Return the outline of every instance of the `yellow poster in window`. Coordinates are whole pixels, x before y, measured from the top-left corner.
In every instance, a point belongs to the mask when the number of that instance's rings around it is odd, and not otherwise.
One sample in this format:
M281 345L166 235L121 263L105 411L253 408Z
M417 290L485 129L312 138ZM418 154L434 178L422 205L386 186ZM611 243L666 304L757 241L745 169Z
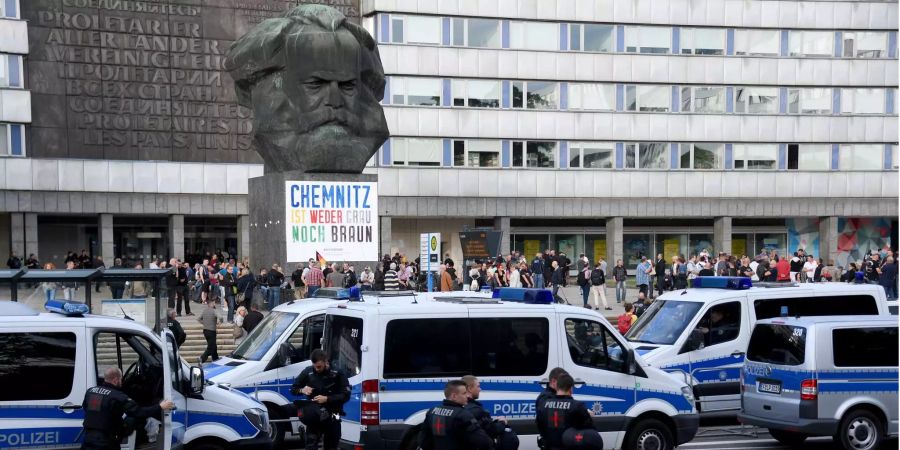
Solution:
M665 239L663 242L663 248L664 260L668 263L672 261L672 257L679 255L680 239L676 238L672 239Z
M593 245L594 255L594 261L591 262L596 264L600 257L607 258L607 254L606 241L605 239L601 240L595 240ZM609 271L609 265L607 269Z
M737 257L743 256L747 254L746 239L740 238L733 238L732 243L732 249L731 254ZM751 254L747 256L752 256Z
M524 240L524 255L528 258L532 258L537 253L541 252L540 247L540 240Z

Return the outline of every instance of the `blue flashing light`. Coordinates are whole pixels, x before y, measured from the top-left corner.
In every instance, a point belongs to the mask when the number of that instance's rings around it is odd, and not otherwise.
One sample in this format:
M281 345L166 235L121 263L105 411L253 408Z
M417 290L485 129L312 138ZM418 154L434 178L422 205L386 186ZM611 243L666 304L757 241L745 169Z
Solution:
M348 289L348 297L350 301L361 301L361 297L360 288L355 286Z
M89 313L89 306L83 303L71 302L60 300L48 300L44 306L47 311L66 315L67 316L80 316Z
M693 288L711 288L737 290L744 290L752 287L752 282L750 278L746 277L733 277L711 276L704 276L693 279Z
M551 304L555 302L551 291L546 289L530 288L499 288L493 290L492 298L512 302L517 302L529 304Z

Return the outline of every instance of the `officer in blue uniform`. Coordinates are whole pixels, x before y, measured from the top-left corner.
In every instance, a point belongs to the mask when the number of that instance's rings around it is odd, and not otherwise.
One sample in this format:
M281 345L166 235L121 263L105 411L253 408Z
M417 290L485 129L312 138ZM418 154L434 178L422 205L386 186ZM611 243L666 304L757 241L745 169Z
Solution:
M104 382L100 385L91 388L86 392L82 407L85 413L83 425L85 435L81 450L119 450L121 441L133 431L127 423L136 419L144 419L152 417L161 418L162 411L172 411L176 406L169 400L165 400L157 405L142 407L121 391L122 379L122 373L119 368L114 367L106 370L104 374Z
M568 373L559 375L557 382L557 389L556 396L545 398L542 405L537 414L537 426L545 448L549 450L569 450L575 448L591 448L589 447L575 447L571 445L567 446L564 442L564 434L571 429L582 431L582 437L586 433L593 435L597 431L593 431L593 425L591 416L584 404L572 398L572 392L574 385L574 380ZM600 438L598 433L595 438Z
M515 432L510 429L505 418L501 417L494 419L478 400L481 390L480 380L476 377L472 375L466 375L460 379L466 384L467 392L467 403L464 408L472 414L480 426L485 432L494 442L494 448L497 450L517 450L519 446L519 440Z
M421 450L491 450L493 446L492 440L479 425L478 421L465 407L468 401L466 385L462 380L451 380L445 386L444 392L445 400L439 405L430 409L427 413L423 424L418 443Z
M348 379L343 374L328 367L327 357L324 351L316 348L310 355L312 366L305 368L294 381L290 392L295 395L305 395L308 399L300 409L301 420L306 426L306 450L318 450L320 440L324 440L324 450L337 450L341 433L340 416L346 415L342 407L350 398L350 389Z
M539 395L536 400L536 410L539 414L545 400L550 397L555 397L556 393L558 377L562 374L568 373L562 367L555 367L550 372L548 378L548 385ZM543 439L539 436L537 440L538 447L541 449L545 449Z

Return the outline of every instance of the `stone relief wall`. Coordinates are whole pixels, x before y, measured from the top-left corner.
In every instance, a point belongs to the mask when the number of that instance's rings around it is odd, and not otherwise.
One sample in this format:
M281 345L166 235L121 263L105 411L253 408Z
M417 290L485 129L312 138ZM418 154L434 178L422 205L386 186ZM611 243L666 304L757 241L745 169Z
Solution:
M228 46L258 23L303 3L327 4L359 23L359 0L30 0L22 2L22 17L28 21L30 53L26 60L27 88L32 91L33 121L27 136L29 156L40 158L71 158L202 162L260 163L252 136L252 111L237 104L231 78L222 67Z

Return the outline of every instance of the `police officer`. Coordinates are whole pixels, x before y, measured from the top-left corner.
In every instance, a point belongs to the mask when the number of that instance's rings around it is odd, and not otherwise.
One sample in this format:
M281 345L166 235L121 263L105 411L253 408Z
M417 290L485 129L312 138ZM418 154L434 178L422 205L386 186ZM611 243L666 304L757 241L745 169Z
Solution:
M445 399L442 404L430 409L427 413L423 424L418 443L421 450L491 450L493 444L490 438L480 426L474 416L465 407L468 401L466 385L462 380L451 380L445 386L444 391Z
M546 449L551 450L570 450L563 441L564 434L568 429L583 430L593 430L592 419L586 407L579 401L573 399L572 392L574 385L574 380L568 373L560 375L557 380L557 389L556 396L545 398L542 405L537 414L537 426Z
M509 428L505 417L499 417L494 420L478 400L481 391L480 382L478 378L472 375L466 375L460 379L466 384L467 394L467 402L464 408L471 413L479 425L494 442L494 448L498 450L514 450L518 449L519 441L516 433Z
M548 385L539 395L536 400L536 411L539 413L543 406L544 401L548 398L556 396L557 383L559 375L568 373L562 367L555 367L550 372L548 378ZM544 449L546 448L543 443L543 439L539 435L537 442L539 448Z
M141 407L120 390L122 382L122 372L117 368L113 367L106 370L104 374L104 382L100 385L91 388L86 392L82 407L85 413L83 424L85 435L81 449L86 450L118 450L122 439L128 436L132 430L127 426L128 419L143 419L161 416L162 411L171 411L176 406L169 400L164 400L160 404L146 407Z
M315 450L319 449L319 441L324 439L324 450L337 450L341 434L340 416L344 415L343 406L350 398L350 389L348 381L345 375L329 368L325 352L320 349L315 349L310 356L312 366L305 368L295 380L290 391L295 395L304 395L311 401L301 409L302 421L306 427L306 450Z

